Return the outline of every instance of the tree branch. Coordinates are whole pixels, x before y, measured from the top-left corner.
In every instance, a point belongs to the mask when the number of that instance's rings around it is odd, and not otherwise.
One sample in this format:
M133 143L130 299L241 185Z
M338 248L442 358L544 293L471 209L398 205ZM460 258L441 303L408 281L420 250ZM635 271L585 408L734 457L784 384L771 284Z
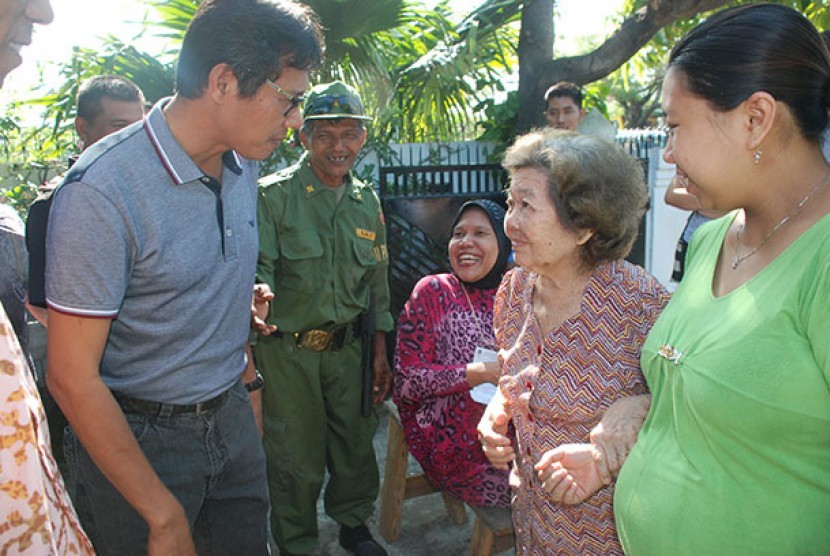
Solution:
M563 72L567 73L570 80L580 84L589 83L605 77L623 64L635 54L663 27L679 19L689 18L700 12L712 10L726 4L729 0L651 0L648 5L624 20L620 27L599 47L594 51L585 55L550 60L543 69L543 76L554 76Z
M544 107L543 95L546 87L559 81L566 80L581 84L590 83L606 76L618 68L628 60L654 36L663 27L679 19L689 18L701 12L712 10L727 4L729 0L649 0L648 4L625 19L618 29L599 47L589 54L556 59L549 59L537 69L535 87L528 84L523 92L520 82L520 96L522 106L528 108L519 113L518 128L521 132L543 123L540 115ZM522 54L528 54L520 50L520 68L523 62ZM523 27L531 20L523 18Z

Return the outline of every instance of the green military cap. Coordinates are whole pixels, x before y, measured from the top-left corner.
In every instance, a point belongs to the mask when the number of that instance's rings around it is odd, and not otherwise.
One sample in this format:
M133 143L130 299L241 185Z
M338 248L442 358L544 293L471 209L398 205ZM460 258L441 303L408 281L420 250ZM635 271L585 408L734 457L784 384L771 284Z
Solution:
M326 119L336 119L347 118L368 121L372 121L371 117L365 115L362 100L354 88L340 81L317 85L306 95L303 111L303 116L305 120Z

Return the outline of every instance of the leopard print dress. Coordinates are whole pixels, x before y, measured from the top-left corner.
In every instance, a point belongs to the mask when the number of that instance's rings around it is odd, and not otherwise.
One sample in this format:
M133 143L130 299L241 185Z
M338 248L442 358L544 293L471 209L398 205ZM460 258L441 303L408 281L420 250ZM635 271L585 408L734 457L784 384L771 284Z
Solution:
M398 407L410 452L420 464L431 485L474 506L510 506L510 495L507 471L495 469L486 459L477 438L476 427L486 407L472 399L466 377L466 364L472 361L477 345L495 349L493 330L493 304L496 288L481 290L468 287L469 303L458 278L451 274L426 276L417 283L399 318L395 356L395 376L394 401Z

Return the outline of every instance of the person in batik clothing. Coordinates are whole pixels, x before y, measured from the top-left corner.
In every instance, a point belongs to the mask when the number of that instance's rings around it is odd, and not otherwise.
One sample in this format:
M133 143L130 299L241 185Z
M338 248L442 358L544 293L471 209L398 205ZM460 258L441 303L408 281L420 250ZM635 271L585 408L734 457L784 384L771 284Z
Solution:
M44 411L33 377L14 327L8 313L15 314L19 332L24 332L26 327L20 276L12 272L0 272L0 293L11 293L2 297L0 304L0 554L64 555L71 554L82 556L94 554L93 547L81 528L50 449L49 432ZM22 62L20 55L21 45L28 44L35 24L45 25L51 22L53 14L49 0L0 0L0 88L7 74ZM14 269L21 260L19 256L22 240L15 229L0 229L0 270Z
M643 269L623 260L634 242L646 200L643 174L638 163L617 147L596 137L544 129L521 137L506 153L504 165L512 175L505 226L519 266L506 275L495 300L494 323L503 368L499 391L488 406L479 428L484 452L493 464L506 468L512 464L513 516L518 555L602 555L623 554L615 529L612 505L613 487L609 484L582 503L571 506L557 501L577 486L552 458L553 450L563 444L594 441L597 457L603 461L607 484L634 440L627 427L605 430L600 419L612 403L608 414L625 417L616 423L642 423L648 408L647 387L639 365L641 344L669 297L665 289ZM515 439L508 438L508 423L515 427Z
M48 425L36 386L12 326L4 310L0 305L0 422L0 554L58 554L93 555L94 551L78 520L51 452Z
M510 506L510 494L507 471L496 468L486 460L477 439L476 427L486 407L471 398L470 389L482 383L496 384L500 375L499 362L473 361L477 347L496 350L492 321L494 297L505 270L511 244L503 232L504 209L492 200L473 200L462 205L453 225L449 246L449 259L453 272L426 276L417 283L399 318L395 356L394 401L398 407L409 450L421 466L429 482L437 488L475 506Z

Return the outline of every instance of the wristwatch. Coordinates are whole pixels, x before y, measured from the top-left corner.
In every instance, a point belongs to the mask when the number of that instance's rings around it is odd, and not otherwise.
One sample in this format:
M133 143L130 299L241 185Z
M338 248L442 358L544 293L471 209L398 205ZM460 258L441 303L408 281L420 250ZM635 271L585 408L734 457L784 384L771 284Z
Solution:
M262 389L264 386L264 379L260 372L257 369L256 375L254 380L250 382L244 383L245 389L250 393Z

